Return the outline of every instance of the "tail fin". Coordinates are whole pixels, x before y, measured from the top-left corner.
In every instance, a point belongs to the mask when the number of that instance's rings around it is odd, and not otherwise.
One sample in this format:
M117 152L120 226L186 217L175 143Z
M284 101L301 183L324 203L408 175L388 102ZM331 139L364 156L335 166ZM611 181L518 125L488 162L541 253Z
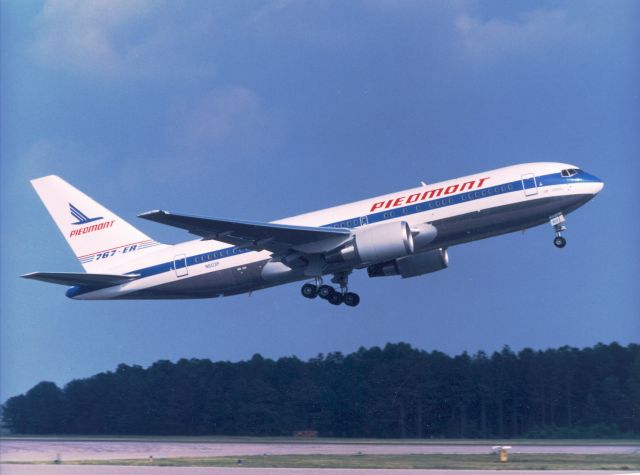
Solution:
M56 175L51 175L30 181L86 272L97 273L123 265L128 261L158 249L160 245L149 237L92 199Z

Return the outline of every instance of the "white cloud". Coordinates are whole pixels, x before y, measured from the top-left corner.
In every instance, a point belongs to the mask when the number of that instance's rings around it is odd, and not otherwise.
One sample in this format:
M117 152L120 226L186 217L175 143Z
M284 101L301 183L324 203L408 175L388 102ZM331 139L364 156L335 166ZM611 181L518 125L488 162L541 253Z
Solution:
M217 2L189 2L185 4L163 0L46 0L35 21L32 51L36 59L48 68L106 78L148 77L189 79L210 78L214 73L218 58L229 54L224 45L276 38L283 38L322 44L333 44L342 37L329 21L334 12L328 7L313 7L290 0L279 0L267 3Z
M19 186L24 186L27 180L51 174L60 175L71 180L90 169L92 173L102 176L107 175L113 167L110 166L109 156L104 148L87 144L80 141L53 137L43 137L30 143L24 150L19 152L16 159L10 162L12 176L22 177L18 180Z
M36 33L33 49L36 58L45 65L58 69L86 72L102 75L119 75L133 66L138 58L140 50L148 39L148 35L135 35L133 29L137 24L151 13L159 4L149 0L48 0L36 20Z
M509 21L498 19L483 21L467 14L460 14L455 21L455 26L460 38L464 53L468 58L482 61L499 59L503 57L542 51L546 47L557 46L568 40L574 38L577 31L577 25L571 22L566 12L560 9L547 10L541 9L521 14L517 21Z
M161 0L47 0L34 23L34 38L31 51L38 62L49 68L80 74L86 74L104 79L145 77L191 79L213 76L214 68L210 61L202 61L202 44L206 44L211 35L218 31L216 27L217 18L211 12L183 9L180 5L167 3Z
M172 108L168 122L166 135L169 142L168 154L161 168L170 170L171 174L179 176L186 173L193 177L192 169L198 169L203 174L209 173L217 167L222 171L228 167L229 162L241 168L245 165L243 173L251 173L247 167L256 168L256 158L262 157L281 142L284 134L284 122L279 113L268 108L254 91L242 86L237 85L212 89L205 93L193 98L179 100Z
M234 86L211 90L195 101L183 101L174 112L172 129L174 134L178 134L178 140L190 147L220 146L233 141L251 142L264 136L269 127L268 115L259 97L250 89L240 86Z

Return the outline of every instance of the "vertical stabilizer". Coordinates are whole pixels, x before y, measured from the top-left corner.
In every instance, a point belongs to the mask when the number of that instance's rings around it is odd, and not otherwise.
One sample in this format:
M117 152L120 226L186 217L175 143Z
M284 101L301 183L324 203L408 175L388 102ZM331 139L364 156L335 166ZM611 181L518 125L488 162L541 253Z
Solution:
M86 272L95 273L104 272L115 267L120 267L127 262L159 249L161 245L106 208L101 205L56 175L51 175L30 181Z

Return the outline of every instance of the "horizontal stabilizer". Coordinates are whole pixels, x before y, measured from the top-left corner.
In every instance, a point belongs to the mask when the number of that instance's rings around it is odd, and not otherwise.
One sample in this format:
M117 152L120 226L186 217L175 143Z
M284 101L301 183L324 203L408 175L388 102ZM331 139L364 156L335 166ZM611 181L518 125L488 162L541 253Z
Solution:
M207 239L213 239L235 245L251 247L277 252L294 249L301 249L312 244L328 240L340 243L348 238L351 234L349 229L313 227L222 219L195 217L170 213L166 211L157 210L140 214L139 217L164 224L184 229L191 233ZM330 248L337 244L332 244Z
M35 272L27 274L21 276L24 278L38 280L46 282L70 286L81 286L97 288L102 288L125 283L136 279L141 276L137 274L122 275L116 274L102 274L80 273Z

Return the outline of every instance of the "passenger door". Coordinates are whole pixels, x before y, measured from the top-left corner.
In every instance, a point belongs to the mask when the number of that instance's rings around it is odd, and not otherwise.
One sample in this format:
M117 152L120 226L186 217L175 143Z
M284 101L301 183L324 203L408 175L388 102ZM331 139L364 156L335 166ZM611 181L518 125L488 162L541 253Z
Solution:
M534 173L529 173L527 174L523 174L521 177L522 184L525 196L532 196L538 194L536 179Z
M188 275L188 268L187 263L186 254L182 254L174 256L174 269L177 277L183 277Z

